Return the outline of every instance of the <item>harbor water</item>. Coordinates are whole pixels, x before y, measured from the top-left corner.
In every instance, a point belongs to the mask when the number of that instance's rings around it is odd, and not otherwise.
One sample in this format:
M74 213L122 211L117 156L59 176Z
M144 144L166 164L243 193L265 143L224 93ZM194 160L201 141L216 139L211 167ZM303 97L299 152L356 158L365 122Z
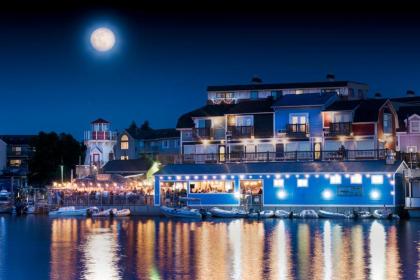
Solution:
M199 222L169 220L165 218L140 218L136 217L115 219L68 218L54 219L44 216L19 217L4 215L0 217L0 279L198 279L394 279L420 279L420 221L411 220L407 221L369 220L362 221L346 220L283 220L279 219L255 220L235 219L229 220L221 219Z

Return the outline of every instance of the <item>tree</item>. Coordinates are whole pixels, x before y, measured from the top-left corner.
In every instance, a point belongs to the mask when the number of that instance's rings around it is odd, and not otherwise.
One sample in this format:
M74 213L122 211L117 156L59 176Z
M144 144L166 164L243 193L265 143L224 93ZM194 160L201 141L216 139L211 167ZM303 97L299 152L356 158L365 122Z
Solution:
M152 128L151 128L148 120L145 120L142 125L141 124L140 130L145 131L152 130Z
M135 123L134 119L128 128L127 131L130 133L134 133L136 132L138 128L136 122Z
M49 133L41 132L34 138L32 145L36 149L30 162L29 182L33 185L44 185L49 184L54 180L58 180L61 176L60 165L63 165L64 177L69 179L71 170L78 164L79 158L83 156L85 149L84 145L75 139L74 139L72 135L63 133L59 134L53 132Z

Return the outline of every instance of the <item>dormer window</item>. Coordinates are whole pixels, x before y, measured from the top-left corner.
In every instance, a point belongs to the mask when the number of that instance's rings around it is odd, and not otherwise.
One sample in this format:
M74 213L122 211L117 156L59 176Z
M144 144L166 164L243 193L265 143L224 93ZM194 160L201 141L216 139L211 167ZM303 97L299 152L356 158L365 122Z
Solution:
M420 120L411 120L410 123L409 128L410 126L410 132L413 133L420 133Z

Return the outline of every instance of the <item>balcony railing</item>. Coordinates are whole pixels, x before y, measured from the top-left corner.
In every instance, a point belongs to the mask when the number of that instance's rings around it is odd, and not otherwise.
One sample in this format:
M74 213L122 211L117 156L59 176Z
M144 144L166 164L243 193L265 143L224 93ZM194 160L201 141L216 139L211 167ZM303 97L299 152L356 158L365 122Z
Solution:
M116 132L112 131L85 131L84 136L84 140L115 140L117 139L117 135Z
M283 152L266 152L244 153L237 153L239 152L224 154L213 153L209 154L185 154L181 156L180 163L214 163L237 162L261 162L280 161L278 162L287 161L313 161L317 160L324 161L341 161L348 160L346 161L359 160L372 160L385 159L386 155L386 150L347 150L343 151L305 151Z
M245 138L249 138L253 136L254 134L254 127L252 126L229 126L228 125L227 130L228 135L230 135L232 139Z
M347 136L351 134L352 132L352 123L350 122L337 122L335 123L330 123L329 125L329 129L325 132L326 136Z
M287 136L291 137L306 138L308 133L309 133L309 125L307 124L288 124L287 127L287 131L286 129Z
M194 128L193 131L193 138L197 140L204 139L211 139L213 136L213 130L209 127L206 127L202 128Z

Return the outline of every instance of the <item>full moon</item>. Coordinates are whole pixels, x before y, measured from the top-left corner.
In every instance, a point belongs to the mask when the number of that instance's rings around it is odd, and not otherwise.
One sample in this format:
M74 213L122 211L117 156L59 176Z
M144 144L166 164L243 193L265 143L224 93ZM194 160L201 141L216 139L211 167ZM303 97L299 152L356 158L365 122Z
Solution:
M90 37L90 41L92 45L97 51L104 52L108 51L114 47L115 43L115 37L114 33L108 28L102 27L93 31Z

